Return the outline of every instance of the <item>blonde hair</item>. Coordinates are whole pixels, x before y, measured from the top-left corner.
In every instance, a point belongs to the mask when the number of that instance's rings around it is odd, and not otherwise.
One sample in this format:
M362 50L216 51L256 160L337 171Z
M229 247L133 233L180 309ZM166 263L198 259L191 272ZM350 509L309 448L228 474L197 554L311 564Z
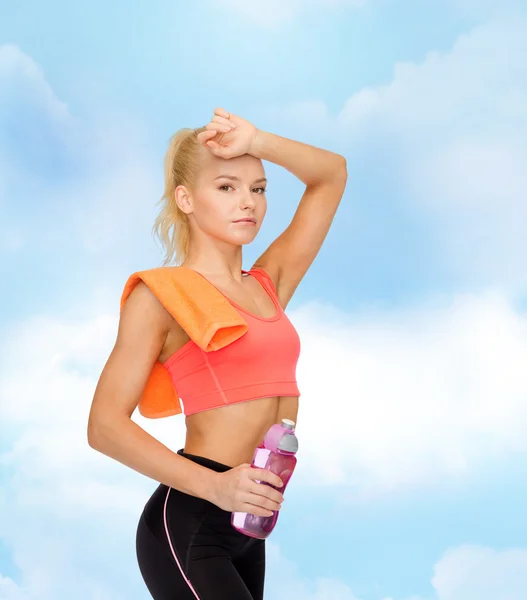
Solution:
M200 132L205 131L204 127L194 129L190 128L183 128L179 130L171 137L164 161L164 192L157 204L162 205L158 215L154 221L153 230L154 235L158 237L165 251L163 266L173 263L181 264L187 256L190 237L190 227L188 216L180 210L175 201L175 190L177 186L182 185L193 191L195 187L204 149L196 137Z

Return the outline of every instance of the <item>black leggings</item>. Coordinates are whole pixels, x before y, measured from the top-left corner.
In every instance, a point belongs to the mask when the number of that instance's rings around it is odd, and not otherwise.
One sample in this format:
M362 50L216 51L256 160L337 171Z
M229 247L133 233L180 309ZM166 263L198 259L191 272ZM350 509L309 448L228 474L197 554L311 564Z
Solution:
M146 504L138 524L136 540L137 559L142 576L151 595L156 600L263 600L265 565L265 541L246 536L233 528L230 521L231 513L222 509L210 502L160 484ZM224 472L232 468L204 457L188 454L179 449L178 454L218 472Z

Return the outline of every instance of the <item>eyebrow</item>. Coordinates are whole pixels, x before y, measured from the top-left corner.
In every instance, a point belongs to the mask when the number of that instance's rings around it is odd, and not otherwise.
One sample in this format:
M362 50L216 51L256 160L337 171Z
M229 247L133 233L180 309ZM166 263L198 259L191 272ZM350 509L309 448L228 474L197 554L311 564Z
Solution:
M218 179L224 178L236 181L242 181L238 177L230 175L221 175L213 179L213 181L214 181ZM268 182L267 178L263 177L256 180L252 183Z

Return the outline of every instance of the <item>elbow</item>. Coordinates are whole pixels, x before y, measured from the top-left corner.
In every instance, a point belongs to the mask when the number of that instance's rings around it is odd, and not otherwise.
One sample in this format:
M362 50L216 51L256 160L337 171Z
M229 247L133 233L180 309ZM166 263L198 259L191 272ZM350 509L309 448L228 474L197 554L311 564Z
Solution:
M92 448L102 453L107 454L115 445L116 440L119 439L129 426L132 420L130 414L115 410L110 410L106 409L92 410L88 419L86 433L88 445Z
M348 177L347 164L346 158L344 156L340 155L339 156L339 163L337 171L339 178L342 178L343 181L346 182Z
M88 423L86 432L88 445L93 449L100 450L101 443L100 440L101 439L100 430L96 420L90 417Z
M89 418L86 432L88 445L92 448L103 453L108 441L115 437L115 420L106 415L104 416L92 414Z
M333 188L337 187L342 188L346 186L348 176L346 159L341 155L337 155L330 169L327 174L325 181L324 180L323 185L329 185Z

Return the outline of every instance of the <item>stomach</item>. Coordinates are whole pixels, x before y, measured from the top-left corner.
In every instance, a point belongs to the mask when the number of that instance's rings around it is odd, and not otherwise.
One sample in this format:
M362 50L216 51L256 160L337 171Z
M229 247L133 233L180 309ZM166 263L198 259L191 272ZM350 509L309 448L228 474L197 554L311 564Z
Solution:
M281 396L253 399L200 412L186 417L186 435L184 451L188 453L206 457L229 466L234 467L244 463L251 463L255 448L259 446L268 430L273 424L278 423L284 418L292 419L296 424L298 403L298 398Z

